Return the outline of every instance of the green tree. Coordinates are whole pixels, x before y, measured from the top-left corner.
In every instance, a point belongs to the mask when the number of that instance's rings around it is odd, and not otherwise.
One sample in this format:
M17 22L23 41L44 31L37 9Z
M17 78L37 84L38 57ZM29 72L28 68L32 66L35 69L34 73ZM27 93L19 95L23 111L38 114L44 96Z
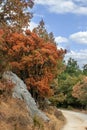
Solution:
M73 60L75 59L69 58L68 63L67 62L65 73L67 73L71 76L75 76L74 75L78 76L81 72L81 70L80 70L78 65L77 62L78 61Z
M87 65L86 63L83 67L83 74L87 76Z
M45 25L45 21L44 23L43 18L39 23L39 25L33 29L33 32L37 34L38 36L42 38L47 42L50 41L48 42L55 43L56 45L54 36L52 32L48 33L46 28Z
M77 101L76 100L72 95L73 86L79 81L83 78L82 77L80 74L77 78L77 76L73 76L73 77L68 74L65 73L61 74L58 78L59 83L58 81L59 84L58 91L59 93L63 93L66 97L65 102L64 100L64 104L66 104L66 106L69 105L74 105Z
M82 72L79 68L78 64L76 63L78 62L73 59L71 57L68 61L67 65L66 66L65 68L64 66L63 72L58 75L58 86L55 91L56 98L57 97L61 97L58 99L62 99L60 100L56 100L56 99L55 97L56 103L56 105L62 106L61 105L65 107L68 107L68 105L76 106L74 105L77 104L79 105L79 103L77 99L73 96L72 95L73 87L77 82L82 80L83 77ZM59 96L60 95L62 96Z

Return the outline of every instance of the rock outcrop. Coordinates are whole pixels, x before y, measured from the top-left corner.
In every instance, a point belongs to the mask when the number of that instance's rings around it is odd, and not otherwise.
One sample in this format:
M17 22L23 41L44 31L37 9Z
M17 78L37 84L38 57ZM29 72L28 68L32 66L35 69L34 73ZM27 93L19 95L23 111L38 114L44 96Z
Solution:
M15 98L19 98L20 99L25 101L23 102L25 102L30 113L32 117L37 116L41 117L44 121L49 121L49 118L44 114L46 113L44 113L40 110L38 108L34 100L31 95L27 89L26 84L15 74L10 71L6 71L8 72L4 72L3 77L4 79L9 81L10 82L11 81L14 85L12 96Z

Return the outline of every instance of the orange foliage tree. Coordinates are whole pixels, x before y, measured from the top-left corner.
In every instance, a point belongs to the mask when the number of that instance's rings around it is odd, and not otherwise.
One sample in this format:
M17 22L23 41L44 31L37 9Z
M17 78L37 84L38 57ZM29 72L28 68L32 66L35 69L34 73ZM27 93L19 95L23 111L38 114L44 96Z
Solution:
M0 79L2 77L2 73L8 68L8 56L6 55L4 55L2 48L3 48L4 38L4 34L3 30L0 30Z
M10 33L6 35L5 35L4 31L2 36L0 33L0 40L1 38L3 42L0 45L0 50L2 51L3 55L7 55L9 60L9 62L12 67L12 71L14 72L22 78L26 83L29 89L34 97L39 93L40 97L48 96L52 94L52 90L50 86L50 85L55 77L57 76L57 68L58 60L61 60L61 62L64 56L65 52L65 51L61 49L62 50L57 50L57 48L55 44L54 43L46 42L45 41L45 40L39 37L34 33L28 30L24 33L26 34L20 33Z
M82 81L78 82L73 88L73 90L72 95L80 101L81 101L81 103L87 107L87 77L85 77Z

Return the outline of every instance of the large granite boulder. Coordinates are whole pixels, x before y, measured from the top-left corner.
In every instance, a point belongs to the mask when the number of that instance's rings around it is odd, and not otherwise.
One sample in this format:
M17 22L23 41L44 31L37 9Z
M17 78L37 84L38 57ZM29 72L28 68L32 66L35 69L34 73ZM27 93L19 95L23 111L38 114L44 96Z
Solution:
M31 114L32 117L37 116L41 117L44 121L49 121L49 118L44 114L46 113L44 113L40 110L38 108L34 100L31 95L27 89L26 85L17 75L10 71L6 71L8 72L4 72L3 77L5 80L11 81L14 85L14 87L12 91L13 91L12 94L12 95L14 98L18 98L22 100L24 100L24 101L26 104L28 109Z

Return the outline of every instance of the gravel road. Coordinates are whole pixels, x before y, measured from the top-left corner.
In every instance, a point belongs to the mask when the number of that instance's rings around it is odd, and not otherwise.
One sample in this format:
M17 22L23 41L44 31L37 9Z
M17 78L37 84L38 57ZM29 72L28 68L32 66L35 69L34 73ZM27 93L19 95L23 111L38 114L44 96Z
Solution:
M87 130L87 114L85 114L77 112L69 111L65 110L61 110L66 119L66 123L62 130Z

